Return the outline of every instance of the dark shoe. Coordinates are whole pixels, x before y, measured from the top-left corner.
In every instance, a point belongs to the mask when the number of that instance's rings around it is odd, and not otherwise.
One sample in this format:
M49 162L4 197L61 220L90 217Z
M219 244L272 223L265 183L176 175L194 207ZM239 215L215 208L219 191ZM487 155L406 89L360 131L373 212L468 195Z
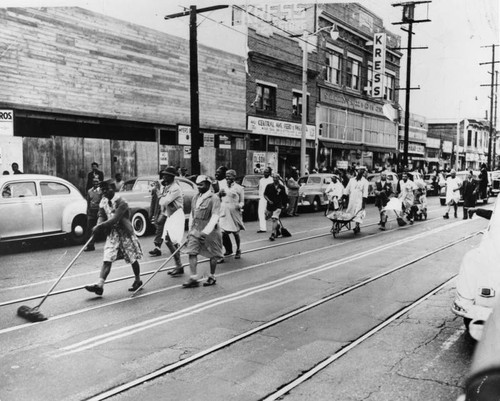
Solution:
M224 257L222 257L217 260L217 264L220 264L225 262L225 261Z
M269 238L270 241L275 241L275 236L273 233Z
M414 223L414 219L410 219L409 222L410 225L413 225Z
M161 256L162 252L157 248L153 249L155 250L149 251L149 254L152 256Z
M182 268L176 268L176 269L169 271L168 274L173 277L174 277L185 274L184 273L184 269Z
M382 226L382 224L379 228L379 230L385 231L386 230L385 226Z
M457 218L458 217L456 211L454 214L454 218Z
M471 218L473 217L475 211L473 210L468 210L468 217Z
M207 281L203 283L204 288L205 287L210 286L212 286L216 284L216 279L212 278L214 277L209 277Z
M92 285L85 286L85 289L90 292L92 292L99 296L103 294L103 288L96 284Z
M142 286L143 282L139 280L135 280L132 285L132 286L127 290L132 292L137 290L138 288Z
M354 233L357 234L360 232L360 227L358 226L356 226L353 230Z
M449 219L449 216L447 212L444 216L443 214L443 218L445 219Z
M92 245L88 245L90 246L85 247L84 252L95 251L95 246Z
M234 253L232 251L228 251L224 253L224 256L230 256Z
M299 214L295 213L294 212L293 216L299 216Z
M240 259L241 257L241 252L238 248L237 252L236 250L235 259Z
M267 231L265 230L258 230L257 233L264 233Z
M199 286L199 282L197 280L190 278L188 282L182 284L182 287L185 288L192 288L197 287Z

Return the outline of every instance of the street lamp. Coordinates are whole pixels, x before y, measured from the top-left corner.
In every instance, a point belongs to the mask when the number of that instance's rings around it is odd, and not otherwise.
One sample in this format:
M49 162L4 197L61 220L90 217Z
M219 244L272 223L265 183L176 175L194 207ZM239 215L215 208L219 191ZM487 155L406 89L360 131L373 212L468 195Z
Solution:
M306 144L307 122L307 80L308 58L308 42L309 36L313 36L324 30L330 29L330 36L333 40L337 40L339 36L339 32L335 24L334 25L321 28L311 34L305 29L302 36L303 45L302 80L302 103L301 136L300 159L300 167L299 172L306 169Z

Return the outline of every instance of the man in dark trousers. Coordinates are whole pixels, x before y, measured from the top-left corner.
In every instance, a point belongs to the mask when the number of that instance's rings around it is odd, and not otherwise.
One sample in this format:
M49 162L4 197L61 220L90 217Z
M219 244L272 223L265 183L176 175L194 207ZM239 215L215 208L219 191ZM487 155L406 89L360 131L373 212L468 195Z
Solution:
M92 170L88 173L87 179L86 190L87 191L93 187L93 182L94 178L98 178L99 182L101 182L104 180L104 176L103 172L98 169L99 166L97 162L93 162L91 165Z
M380 216L379 229L382 230L386 230L385 226L387 219L387 215L385 209L384 209L387 204L389 200L389 197L393 192L392 184L387 181L387 175L384 171L380 175L380 180L376 181L374 193L375 193L375 206L378 208Z
M474 208L476 205L477 195L479 188L476 180L474 179L472 171L469 171L468 175L466 180L464 180L460 189L463 197L463 219L468 219L468 212L469 208Z
M288 199L285 187L280 182L281 176L275 172L272 176L273 182L267 185L264 191L264 197L267 203L266 209L267 211L267 215L270 215L272 220L272 232L270 237L270 241L274 241L279 234L280 224L280 215L283 209L287 208Z

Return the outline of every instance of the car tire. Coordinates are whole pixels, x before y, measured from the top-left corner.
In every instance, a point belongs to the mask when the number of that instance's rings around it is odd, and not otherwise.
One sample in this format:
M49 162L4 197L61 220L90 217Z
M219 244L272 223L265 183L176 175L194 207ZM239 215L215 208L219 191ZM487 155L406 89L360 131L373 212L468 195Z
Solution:
M445 206L446 202L446 200L444 199L440 199L440 202L441 206Z
M464 325L467 331L469 330L470 322L471 324L472 319L468 318L463 317L465 318L463 318Z
M148 227L147 220L146 216L145 216L144 212L138 211L133 214L131 221L135 234L139 237L143 236L146 232Z
M488 202L488 197L484 199L483 198L483 203L485 206Z
M315 197L312 202L311 205L311 210L312 212L316 212L320 211L321 207L321 199L320 201L319 197Z
M72 225L71 231L69 235L70 242L75 245L82 245L88 240L87 225L86 216L78 216L73 220ZM77 228L80 227L82 231Z

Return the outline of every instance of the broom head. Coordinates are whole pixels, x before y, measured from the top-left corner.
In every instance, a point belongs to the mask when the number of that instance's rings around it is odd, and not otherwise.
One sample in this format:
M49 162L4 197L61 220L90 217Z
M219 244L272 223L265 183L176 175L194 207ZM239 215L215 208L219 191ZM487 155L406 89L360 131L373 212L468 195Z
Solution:
M403 218L399 217L398 216L397 221L399 226L404 226L408 223L405 222Z
M282 227L281 229L281 233L283 237L291 237L292 235L286 228Z
M36 322L43 321L47 320L47 317L46 317L41 313L37 307L33 308L31 308L25 305L18 307L17 313L18 315L19 316L31 322Z

